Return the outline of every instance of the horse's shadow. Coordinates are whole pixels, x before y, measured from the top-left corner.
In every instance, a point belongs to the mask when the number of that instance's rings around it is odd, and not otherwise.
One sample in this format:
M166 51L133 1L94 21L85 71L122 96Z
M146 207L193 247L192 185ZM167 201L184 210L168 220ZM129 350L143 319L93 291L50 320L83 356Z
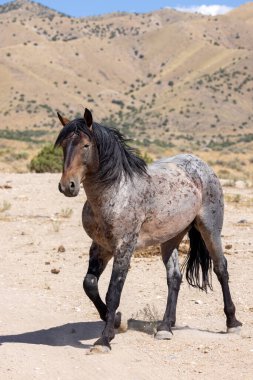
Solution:
M104 323L100 321L94 322L84 322L70 323L55 327L35 331L27 332L19 334L0 336L0 345L3 343L21 343L41 345L56 346L70 346L78 348L90 348L91 344L82 343L82 341L98 338L100 336L104 326Z
M93 322L84 322L70 323L55 327L19 334L0 336L0 345L4 343L21 343L54 346L69 346L86 349L90 348L92 344L82 343L82 341L94 339L98 338L101 334L105 323L101 321L95 321ZM134 319L127 320L128 330L132 330L142 332L150 335L154 334L156 322L150 322ZM174 327L173 330L196 330L208 333L222 334L225 332L214 332L209 330L195 329L188 326Z
M146 321L134 319L129 319L127 323L128 326L128 330L132 330L141 332L145 333L149 335L154 335L156 331L156 327L163 321ZM172 327L172 332L175 331L182 331L180 330L189 331L193 331L205 333L210 334L216 334L218 335L223 334L227 334L223 331L215 331L206 329L191 327L187 325L183 325L181 326L177 325L174 327Z

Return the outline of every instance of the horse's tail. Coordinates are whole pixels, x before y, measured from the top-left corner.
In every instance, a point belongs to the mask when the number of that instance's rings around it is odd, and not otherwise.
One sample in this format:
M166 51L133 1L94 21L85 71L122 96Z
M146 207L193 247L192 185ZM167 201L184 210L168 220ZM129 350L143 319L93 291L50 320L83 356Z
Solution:
M186 279L189 284L194 287L207 291L208 286L212 291L212 278L211 274L212 266L212 262L208 251L204 241L201 236L200 232L193 225L188 233L190 241L190 247L188 255L182 266L183 271L186 267ZM200 274L200 267L202 272Z

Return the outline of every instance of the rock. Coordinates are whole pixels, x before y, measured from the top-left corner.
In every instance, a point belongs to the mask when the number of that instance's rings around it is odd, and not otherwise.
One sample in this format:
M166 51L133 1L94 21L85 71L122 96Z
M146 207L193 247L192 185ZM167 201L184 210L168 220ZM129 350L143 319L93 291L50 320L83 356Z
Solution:
M60 269L54 268L52 270L51 268L51 273L54 274L58 274L60 271Z
M246 224L247 222L247 220L246 219L242 219L237 222L239 224Z
M225 250L226 249L228 250L232 248L232 244L226 244L225 246Z
M57 251L60 252L65 252L66 250L64 246L62 245L59 246Z

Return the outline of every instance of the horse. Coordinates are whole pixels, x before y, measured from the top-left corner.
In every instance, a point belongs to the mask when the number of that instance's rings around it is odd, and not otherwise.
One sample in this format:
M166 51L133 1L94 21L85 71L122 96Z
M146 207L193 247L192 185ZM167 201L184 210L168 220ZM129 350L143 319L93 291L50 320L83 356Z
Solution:
M93 347L104 352L111 351L110 343L115 336L115 329L120 327L122 319L121 313L117 312L120 302L121 293L127 274L133 252L137 249L159 244L161 248L161 255L166 271L168 290L167 304L163 319L158 326L155 336L158 339L171 339L176 320L176 307L182 276L178 258L178 246L188 232L190 243L190 249L184 266L186 270L186 279L191 286L204 290L211 287L211 275L212 265L222 289L227 332L232 332L240 328L241 322L236 319L235 308L230 292L228 281L227 261L223 252L221 238L224 211L223 194L221 184L212 169L201 159L191 154L180 154L170 158L162 159L148 166L117 129L101 125L93 121L92 112L86 108L83 117L70 121L58 113L59 120L63 126L55 142L55 147L63 147L63 171L58 187L60 192L69 197L77 196L82 183L87 199L83 206L82 217L83 228L92 240L89 255L88 269L83 281L83 287L86 294L93 303L105 325L101 337L95 342ZM105 303L101 299L98 288L98 281L107 264L113 257L113 266Z

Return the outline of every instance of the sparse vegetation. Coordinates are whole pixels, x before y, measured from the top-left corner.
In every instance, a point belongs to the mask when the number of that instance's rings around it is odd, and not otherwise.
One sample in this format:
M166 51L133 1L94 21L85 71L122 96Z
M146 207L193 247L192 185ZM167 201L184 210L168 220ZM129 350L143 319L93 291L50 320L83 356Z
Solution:
M0 206L0 213L2 213L10 209L11 207L11 203L5 200L4 200Z
M50 144L42 148L42 149L32 160L30 164L30 170L38 173L49 172L60 172L62 169L63 156L62 155L62 150L59 148L54 149L54 145Z
M214 152L247 152L251 150L253 138L251 133L252 119L251 105L253 89L252 61L247 52L251 48L248 41L238 25L229 22L228 16L229 34L220 24L220 18L206 18L207 23L202 33L195 33L187 27L180 33L180 40L192 42L186 45L186 54L192 56L191 67L185 64L183 57L176 71L169 70L171 63L176 65L177 55L173 56L173 49L168 57L163 34L164 26L169 27L171 20L170 16L162 22L155 20L149 15L137 16L118 13L113 16L76 19L56 12L37 4L30 5L18 3L18 7L6 4L0 7L0 25L8 31L9 26L10 45L6 44L5 57L6 64L16 65L19 60L19 51L15 46L25 49L24 65L18 67L20 77L15 84L11 84L2 111L3 122L0 133L3 145L11 143L3 140L15 140L20 148L21 157L18 151L1 154L1 160L14 168L17 162L25 169L29 157L22 155L29 145L30 150L38 150L38 144L42 147L48 141L52 141L56 134L54 127L58 124L55 107L72 119L77 113L78 100L73 103L73 95L79 97L79 103L94 109L95 120L106 120L106 124L118 128L128 137L133 140L133 145L152 151L152 157L187 151L193 152L200 155L207 150ZM27 70L32 61L33 55L39 48L54 76L47 75L43 81L38 82L38 72L46 67L35 66L34 85L40 89L35 98L31 97L30 86L27 87ZM88 55L80 48L74 47L71 41L83 38L91 39L94 53ZM62 71L58 69L58 49L56 41L64 41L65 58L62 65ZM233 167L218 168L227 176L236 175L245 170L235 163ZM126 41L130 54L123 56L116 47ZM204 42L203 52L197 60L193 49ZM215 50L212 66L205 65L210 55L210 47ZM33 38L21 33L28 28L33 34ZM129 68L122 77L122 61ZM18 14L23 6L26 10L21 18ZM106 70L101 70L100 62L105 62ZM203 16L196 16L195 23L201 21ZM215 55L219 52L221 59L216 62ZM175 41L178 41L179 36L172 31ZM159 55L152 49L159 45ZM75 75L69 69L75 64ZM94 66L94 73L88 70L90 65ZM44 57L46 51L52 51L50 55ZM153 36L150 44L149 32ZM113 60L110 54L115 51ZM140 64L142 71L136 69ZM225 54L228 48L230 55ZM87 78L85 72L90 72ZM69 61L69 57L76 62Z
M61 222L58 220L53 219L52 221L51 219L52 229L53 227L53 232L58 233L60 230Z
M62 209L60 213L60 217L65 218L70 218L73 212L74 211L70 208L64 208L66 209Z
M155 330L156 331L159 320L159 314L157 309L154 305L146 304L144 308L136 313L135 318L143 320L149 322L154 333Z

